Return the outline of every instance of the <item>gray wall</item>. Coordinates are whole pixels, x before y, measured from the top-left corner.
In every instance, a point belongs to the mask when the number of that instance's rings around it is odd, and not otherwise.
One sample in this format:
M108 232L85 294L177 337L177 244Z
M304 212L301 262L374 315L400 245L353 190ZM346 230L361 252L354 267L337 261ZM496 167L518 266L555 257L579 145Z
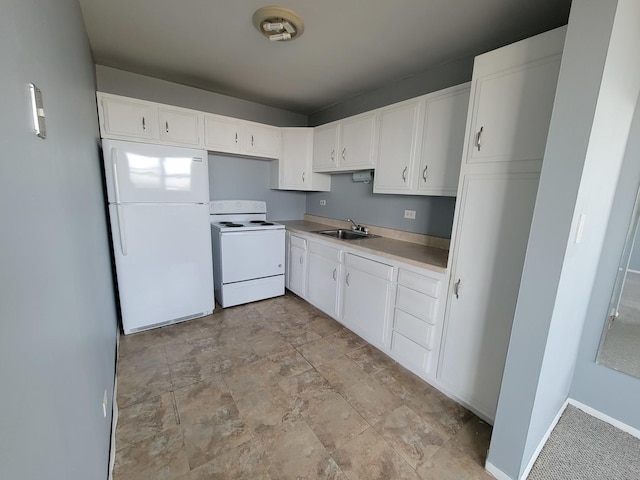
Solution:
M177 106L253 121L279 126L307 126L307 116L241 99L207 91L117 69L96 64L97 87L99 91Z
M336 219L345 220L352 217L356 222L366 225L371 225L450 238L452 229L455 198L451 197L430 197L403 195L393 195L373 194L373 184L357 183L352 182L352 174L338 174L332 176L331 192L316 192L307 194L306 207L307 213ZM404 209L416 211L416 220L404 219ZM325 206L320 205L321 198L327 201Z
M636 0L601 2L597 0L574 0L572 8L556 97L511 337L488 461L514 479L520 475L569 394L584 324L628 135L640 83L640 62L634 50L639 41L640 13ZM577 219L581 213L587 214L584 236L580 244L573 243Z
M637 405L640 394L640 379L615 371L595 362L600 340L608 310L610 298L633 207L640 182L640 100L637 106L622 173L620 177L606 239L592 294L575 372L570 393L571 397L640 430L640 410Z
M99 157L94 68L77 0L2 0L0 20L0 57L3 67L0 71L0 122L2 157L0 164L0 316L2 327L0 338L0 378L3 384L0 399L0 479L61 480L107 479L111 417L102 418L102 391L108 390L110 411L113 389L117 327ZM34 82L43 90L48 132L46 141L33 134L27 83Z
M468 57L443 64L405 79L385 86L370 92L367 92L314 113L309 116L309 126L321 125L353 115L378 108L445 88L471 81L474 57Z
M300 192L273 190L269 189L269 162L261 160L239 157L209 154L209 174L210 196L211 200L262 200L267 202L267 218L273 220L297 220L303 218L305 211L305 192Z

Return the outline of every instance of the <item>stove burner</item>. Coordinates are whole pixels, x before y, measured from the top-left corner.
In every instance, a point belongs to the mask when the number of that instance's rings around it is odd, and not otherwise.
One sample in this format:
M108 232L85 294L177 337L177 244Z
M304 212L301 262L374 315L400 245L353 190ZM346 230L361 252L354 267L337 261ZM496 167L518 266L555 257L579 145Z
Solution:
M220 221L222 222L218 222L222 225L231 225L235 222L229 221Z
M250 223L255 224L257 224L265 226L271 226L276 224L269 222L261 220L252 220L254 221L250 221Z
M225 225L227 226L225 227L233 227L231 228L243 227L243 225L241 224L233 223L229 223Z

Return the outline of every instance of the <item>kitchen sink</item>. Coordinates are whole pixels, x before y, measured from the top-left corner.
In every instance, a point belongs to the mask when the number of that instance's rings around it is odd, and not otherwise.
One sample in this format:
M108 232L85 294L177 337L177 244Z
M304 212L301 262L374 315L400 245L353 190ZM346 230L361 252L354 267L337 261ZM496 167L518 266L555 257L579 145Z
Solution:
M346 240L351 240L371 238L376 238L380 236L366 233L357 232L352 230L338 229L333 230L324 230L312 232L324 235L339 239Z

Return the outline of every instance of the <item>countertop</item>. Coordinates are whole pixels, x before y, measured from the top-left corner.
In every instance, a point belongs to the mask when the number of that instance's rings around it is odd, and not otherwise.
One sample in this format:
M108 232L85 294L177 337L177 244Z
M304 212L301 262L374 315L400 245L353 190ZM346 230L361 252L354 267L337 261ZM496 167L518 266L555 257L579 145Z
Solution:
M335 226L303 220L278 221L286 227L288 231L314 235L320 239L340 245L350 247L383 257L407 263L419 267L442 273L446 271L447 266L448 250L414 243L382 237L353 240L342 240L315 233L313 231L335 229Z

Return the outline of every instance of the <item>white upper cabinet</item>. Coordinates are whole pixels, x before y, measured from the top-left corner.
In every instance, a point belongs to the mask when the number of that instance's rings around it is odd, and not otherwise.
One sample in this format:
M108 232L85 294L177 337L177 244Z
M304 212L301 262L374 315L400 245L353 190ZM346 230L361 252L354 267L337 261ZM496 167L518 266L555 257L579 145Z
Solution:
M473 135L469 138L467 163L505 162L538 160L543 157L553 105L560 64L557 58L545 58L534 62L515 66L507 70L480 76L476 81L476 93L474 101L471 131Z
M374 181L374 193L409 193L413 188L413 179L415 175L414 167L418 150L419 131L422 121L423 101L413 100L408 102L404 102L382 110L379 115L379 134L377 156L377 166Z
M344 119L340 121L314 128L313 171L318 172L344 172L375 168L374 154L377 112L374 111Z
M195 146L200 146L200 140L201 116L194 112L189 110L174 108L160 107L158 111L160 123L159 127L160 133L160 138L168 142L185 144Z
M449 196L455 196L457 190L465 136L465 128L469 104L470 89L468 84L429 95L426 99L423 131L419 166L417 172L417 190L419 194Z
M340 127L338 122L333 123L314 128L313 153L312 159L314 171L334 171L338 169L337 160L337 154L339 146L339 141Z
M227 117L216 115L205 115L204 119L205 131L205 146L208 150L231 153L240 153L245 149L246 127L243 121Z
M469 83L441 90L409 101L402 102L380 110L376 172L374 180L374 193L452 196L456 194L464 141L465 127L469 102Z
M99 94L97 95L100 120L101 137L105 138L122 139L128 140L135 139L151 140L159 139L158 124L158 108L154 103L113 95Z
M270 175L270 188L286 190L317 191L330 191L331 177L327 174L312 173L312 157L314 132L312 128L281 128L281 136L280 159L269 164Z
M280 128L251 122L246 122L246 152L252 155L270 158L278 158L280 151Z

